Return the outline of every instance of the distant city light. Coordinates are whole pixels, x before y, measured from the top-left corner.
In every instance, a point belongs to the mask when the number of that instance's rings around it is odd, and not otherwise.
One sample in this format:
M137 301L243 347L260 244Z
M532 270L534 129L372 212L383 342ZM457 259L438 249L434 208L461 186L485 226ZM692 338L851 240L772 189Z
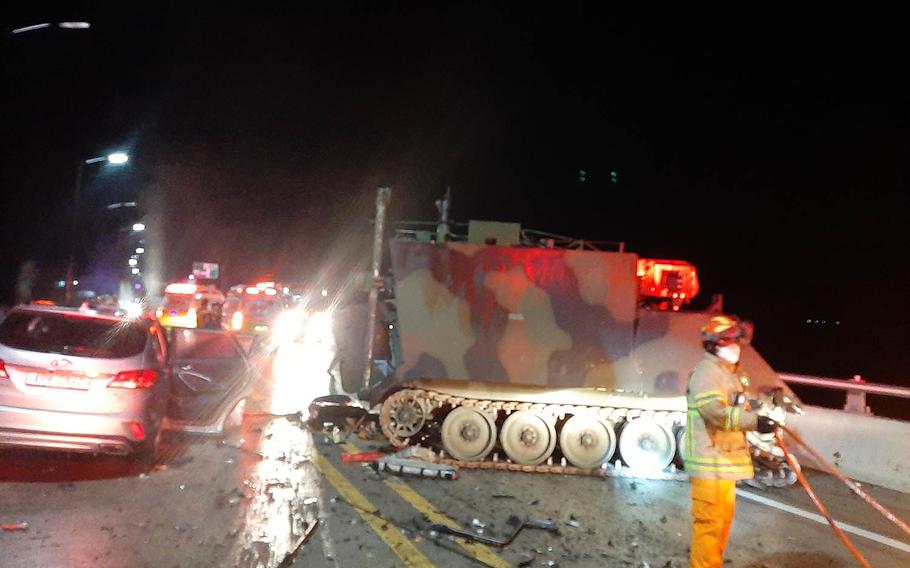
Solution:
M79 281L77 280L73 280L73 285L75 286L79 285Z
M107 159L109 163L116 164L121 164L125 163L129 160L129 156L125 153L121 152L116 152L108 155Z
M138 260L134 258L130 258L127 263L131 266L137 266L138 264Z
M135 267L131 269L132 274L135 275L139 275L140 273L140 269Z
M139 247L135 249L136 254L143 254L145 251L146 250L142 247Z
M321 291L321 295L324 297L327 297L328 293L328 291L324 289Z
M283 291L284 294L288 294L289 293L289 289L288 287L284 287L282 291Z
M189 280L195 280L195 275L191 274L188 277Z
M89 29L92 25L88 22L84 22L78 21L80 22L61 22L57 24L59 28L68 29Z
M64 280L61 280L57 281L57 287L60 288L64 288L65 286L65 282Z
M144 231L146 227L145 224L141 223L137 223L133 224L132 229L135 232L139 232Z

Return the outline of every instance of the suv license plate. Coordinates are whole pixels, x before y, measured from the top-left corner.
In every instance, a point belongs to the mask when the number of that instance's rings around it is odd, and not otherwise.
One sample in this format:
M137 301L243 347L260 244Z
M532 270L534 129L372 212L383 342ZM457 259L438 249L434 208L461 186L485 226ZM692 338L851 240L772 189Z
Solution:
M92 379L87 377L64 376L34 373L29 373L26 378L26 384L33 386L87 390L90 388Z

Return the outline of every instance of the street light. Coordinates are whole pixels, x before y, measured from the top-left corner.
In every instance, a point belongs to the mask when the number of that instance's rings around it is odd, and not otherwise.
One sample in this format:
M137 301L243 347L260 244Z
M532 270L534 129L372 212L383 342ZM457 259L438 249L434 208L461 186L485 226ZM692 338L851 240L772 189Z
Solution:
M77 167L74 187L73 202L73 209L71 225L70 253L67 271L65 295L65 303L68 304L72 301L75 264L76 237L78 222L79 201L81 189L84 166L87 165L106 162L117 165L123 164L128 161L129 157L126 153L120 152L116 152L106 156L102 156L81 160L76 163Z

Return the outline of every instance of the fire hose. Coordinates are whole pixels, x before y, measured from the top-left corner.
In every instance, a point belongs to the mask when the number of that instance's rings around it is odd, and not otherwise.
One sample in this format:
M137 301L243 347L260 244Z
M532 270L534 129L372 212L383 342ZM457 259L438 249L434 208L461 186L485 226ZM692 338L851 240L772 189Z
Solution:
M910 535L910 526L899 518L892 512L883 506L866 492L857 484L845 476L832 464L819 455L815 450L810 447L794 432L784 426L784 431L800 446L808 452L816 462L823 466L830 474L834 476L846 485L852 491L880 513L884 517L896 525L907 534Z
M865 559L834 520L816 495L794 459L788 450L781 434L781 430L775 431L775 437L779 446L783 452L786 460L796 475L798 480L816 507L828 522L834 532L863 568L871 568L870 564ZM910 527L904 522L864 491L854 482L846 477L832 464L823 459L817 452L810 447L795 433L786 427L782 427L783 431L787 433L795 442L809 453L817 462L876 510L908 534L910 534Z

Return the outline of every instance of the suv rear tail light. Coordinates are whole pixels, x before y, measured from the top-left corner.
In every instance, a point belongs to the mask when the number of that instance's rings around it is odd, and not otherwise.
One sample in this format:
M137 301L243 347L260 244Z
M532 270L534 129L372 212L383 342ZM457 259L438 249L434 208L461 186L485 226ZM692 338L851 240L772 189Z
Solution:
M0 362L0 379L9 379L9 375L6 371L4 363L1 359Z
M107 386L110 388L125 388L129 389L146 388L150 388L156 383L158 376L157 370L152 369L143 370L125 371L118 373L112 382Z

